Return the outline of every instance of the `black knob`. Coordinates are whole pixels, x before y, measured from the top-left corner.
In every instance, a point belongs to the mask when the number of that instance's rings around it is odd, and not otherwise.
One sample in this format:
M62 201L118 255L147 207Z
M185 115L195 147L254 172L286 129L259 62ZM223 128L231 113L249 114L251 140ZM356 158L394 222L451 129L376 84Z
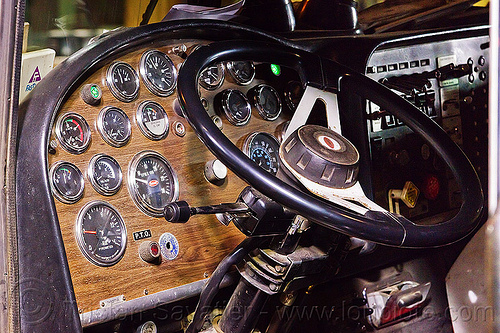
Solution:
M191 209L189 205L186 201L178 201L168 204L164 209L164 215L165 219L169 222L176 223L184 223L188 221L191 215Z

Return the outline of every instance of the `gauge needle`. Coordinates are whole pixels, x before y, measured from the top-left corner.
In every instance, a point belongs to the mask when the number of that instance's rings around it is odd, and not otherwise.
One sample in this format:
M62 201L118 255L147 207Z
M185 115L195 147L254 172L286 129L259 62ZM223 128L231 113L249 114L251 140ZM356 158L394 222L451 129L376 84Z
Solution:
M136 181L143 182L141 183L149 184L147 180L142 179L138 178L136 178Z
M87 234L95 234L96 236L97 232L97 231L88 230L84 230L84 233Z

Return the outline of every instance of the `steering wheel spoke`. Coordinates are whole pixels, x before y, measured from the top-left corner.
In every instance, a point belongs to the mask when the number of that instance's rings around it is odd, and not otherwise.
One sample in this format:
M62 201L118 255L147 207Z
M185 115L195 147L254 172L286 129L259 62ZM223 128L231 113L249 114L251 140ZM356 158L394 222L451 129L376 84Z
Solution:
M286 130L284 138L285 139L300 127L306 124L309 117L316 102L319 100L324 103L326 111L326 117L329 129L341 134L341 128L337 94L307 85L303 95Z

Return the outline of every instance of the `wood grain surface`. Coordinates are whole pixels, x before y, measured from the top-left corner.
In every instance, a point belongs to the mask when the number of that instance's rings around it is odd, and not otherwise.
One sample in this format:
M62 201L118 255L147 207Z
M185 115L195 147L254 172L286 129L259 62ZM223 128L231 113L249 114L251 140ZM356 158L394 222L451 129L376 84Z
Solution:
M138 98L130 103L119 102L110 92L105 81L106 71L111 61L118 60L131 64L139 74L139 62L141 54L152 47L168 54L177 66L184 60L171 52L172 47L183 43L189 47L201 42L197 41L176 41L171 43L167 41L161 46L154 45L130 52L112 60L88 77L83 83L97 83L104 93L99 106L86 105L80 97L80 89L76 89L59 110L58 117L67 112L76 112L85 118L91 128L92 140L89 148L84 154L76 155L64 151L59 144L54 155L49 155L49 167L55 162L63 160L74 164L83 172L85 179L84 197L75 204L65 204L55 200L72 279L80 313L98 309L102 300L121 295L129 300L206 278L212 273L218 262L245 237L232 225L225 227L213 216L194 216L185 224L169 224L164 219L147 216L136 207L128 191L128 167L133 156L144 150L153 150L163 155L171 164L177 175L180 187L179 200L186 200L191 206L210 205L225 202L234 202L246 184L230 171L224 183L218 186L210 183L204 178L204 164L215 158L201 142L185 120L173 110L177 92L167 97L159 97L149 92L142 80ZM77 244L75 232L75 224L78 213L85 204L95 200L105 200L116 208L123 218L127 228L127 246L123 258L116 264L110 267L100 267L91 263L84 257ZM136 123L135 116L138 105L145 100L157 101L167 111L170 126L176 121L183 122L187 131L184 137L177 136L171 127L167 137L159 141L151 141L143 135ZM120 165L123 173L123 186L114 196L101 196L93 189L87 175L88 162L97 153L103 153L114 157ZM96 121L99 111L106 106L116 106L125 111L131 121L132 127L131 139L125 147L115 148L105 143L97 130ZM172 261L164 260L157 265L144 262L139 258L138 249L142 241L134 241L132 233L150 229L153 236L147 240L157 241L162 233L170 232L177 238L180 248L178 257ZM233 126L223 117L223 132L240 148L247 135L255 131L262 131L274 134L287 119L283 114L276 121L265 121L252 107L252 118L247 125L240 127ZM231 87L246 91L262 81L254 80L250 86L238 86L226 78L224 85L216 91L209 92L202 89L202 94L210 103L209 113L213 113L213 98L218 92ZM53 130L51 140L56 140Z

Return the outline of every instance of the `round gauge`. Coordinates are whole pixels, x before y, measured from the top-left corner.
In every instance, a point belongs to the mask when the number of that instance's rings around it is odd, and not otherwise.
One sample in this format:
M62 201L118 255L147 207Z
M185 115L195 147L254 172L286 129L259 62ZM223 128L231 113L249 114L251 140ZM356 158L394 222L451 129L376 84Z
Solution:
M161 105L155 102L151 101L145 101L140 104L137 110L136 115L136 120L142 133L148 138L152 140L160 140L164 138L168 135L169 126L169 122L168 117L165 111Z
M231 76L238 84L243 85L247 85L251 83L255 75L255 69L254 64L250 61L231 61L226 63L226 66Z
M214 90L220 87L224 80L224 67L221 62L220 64L211 65L204 69L201 73L199 77L199 84L204 88L208 90Z
M301 99L304 92L304 89L302 85L299 81L290 81L287 85L284 93L286 102L290 110L295 110L297 107Z
M279 151L280 146L276 138L269 134L261 132L257 132L250 135L245 141L243 147L244 153L254 162L262 168L275 176L280 166Z
M50 175L50 184L52 192L59 201L69 204L77 202L83 196L84 188L84 179L82 173L76 166L68 162L60 161L51 166L49 173Z
M174 64L170 58L164 53L157 50L149 50L142 55L140 63L140 74L147 88L152 92L157 95L165 97L171 94L174 90L176 86L177 72Z
M130 194L139 209L148 215L155 217L163 217L163 208L170 202L177 200L179 193L179 188L178 181L173 169L165 158L161 155L153 151L144 151L134 156L130 164L128 176L128 186Z
M137 74L133 67L126 63L122 62L115 62L108 68L106 78L108 87L114 96L118 99L124 102L130 102L134 100L138 96L139 88L139 79Z
M110 266L116 264L122 257L126 248L127 238L126 226L121 216L115 208L109 204L103 201L92 201L83 206L78 215L76 225L76 238L81 251L88 260L94 264L100 266Z
M91 139L91 134L89 126L83 117L75 113L67 113L57 119L55 129L55 133L58 140L63 148L70 153L75 154L80 154L86 151L89 146Z
M240 90L226 89L222 94L220 100L221 113L224 113L229 122L237 126L241 126L246 124L250 120L251 114L251 107L250 103L245 95Z
M90 159L88 170L88 177L94 189L100 194L108 196L115 194L120 189L122 182L122 172L120 166L116 160L110 156L102 154L97 154Z
M272 87L268 85L261 84L252 89L252 96L253 102L258 111L259 114L263 119L271 121L277 119L280 114L282 109L282 104L278 92Z
M123 110L116 107L109 106L102 109L99 114L97 120L97 128L103 139L110 145L114 147L120 147L125 145L129 141L131 134L131 125L128 117Z

